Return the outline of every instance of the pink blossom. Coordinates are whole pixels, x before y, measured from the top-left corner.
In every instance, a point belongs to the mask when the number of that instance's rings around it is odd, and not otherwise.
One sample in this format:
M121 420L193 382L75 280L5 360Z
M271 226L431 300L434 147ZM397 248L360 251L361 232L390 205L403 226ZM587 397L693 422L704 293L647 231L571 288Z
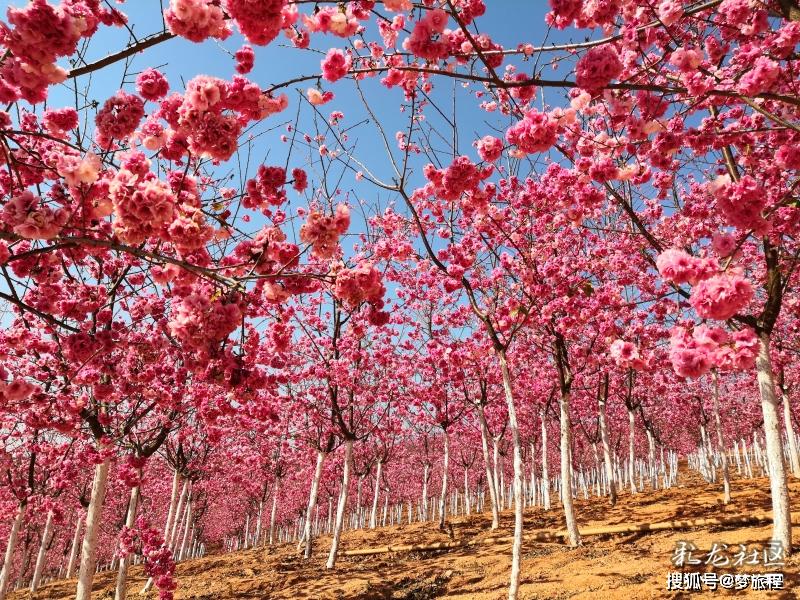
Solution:
M764 56L757 58L752 68L739 79L738 86L738 91L746 95L755 95L770 90L780 74L780 67L778 63Z
M167 95L169 91L169 84L165 76L157 70L149 67L137 76L136 83L137 93L147 100L154 101L159 100Z
M670 54L669 62L676 67L682 72L691 72L696 71L703 61L703 56L701 52L695 49L682 47L679 47Z
M623 66L614 47L606 44L592 48L577 61L576 68L576 82L579 87L589 91L597 91L607 86L610 82L621 74Z
M497 160L502 156L503 144L502 140L488 134L476 142L478 153L482 160L488 162L493 162Z
M545 152L555 143L558 124L546 113L542 113L533 108L531 111L527 112L524 118L513 125L506 132L506 139L511 145L516 145L521 152L529 153Z
M224 13L218 2L214 0L170 0L169 8L163 13L167 26L172 33L198 43L210 37L222 40L228 37L231 32L226 23Z
M712 192L717 202L717 206L728 224L743 230L753 230L757 233L765 233L769 228L769 224L763 216L763 212L766 206L767 192L751 175L744 175L738 182L732 183L728 176L721 177L710 186Z
M306 222L300 227L300 240L312 246L312 255L318 258L325 259L333 257L337 250L339 237L346 232L350 224L350 216L348 207L343 204L338 204L332 217L317 211L311 211Z
M328 52L325 58L321 61L321 65L323 78L330 82L334 82L345 76L348 72L352 65L352 57L341 50L337 48L331 48Z
M679 249L670 248L661 253L656 260L656 265L662 277L677 284L686 283L694 284L710 277L718 270L719 266L716 259L694 257Z
M119 90L116 95L108 99L98 113L95 120L97 127L96 138L99 145L104 148L110 148L113 139L124 140L134 133L144 115L144 104L140 97Z
M307 93L307 97L309 101L312 105L319 106L325 104L334 98L334 94L330 91L322 92L316 88L308 88Z
M283 25L283 17L282 12L286 4L286 0L225 0L225 5L228 13L236 23L240 31L249 42L258 45L267 45L277 37Z
M50 133L59 135L69 130L75 129L78 125L79 120L77 111L73 108L64 108L62 109L49 109L45 111L43 118L43 123Z
M354 307L363 302L374 303L381 303L385 292L380 271L370 262L364 262L351 269L343 269L337 273L334 294L348 306Z
M26 190L8 200L2 211L2 219L19 236L29 239L52 239L58 236L62 228L68 219L68 213L62 208L54 210L43 203L41 199L28 190Z
M751 284L743 276L728 274L721 274L699 282L692 290L690 302L701 318L721 320L727 320L745 308L751 301L754 293Z

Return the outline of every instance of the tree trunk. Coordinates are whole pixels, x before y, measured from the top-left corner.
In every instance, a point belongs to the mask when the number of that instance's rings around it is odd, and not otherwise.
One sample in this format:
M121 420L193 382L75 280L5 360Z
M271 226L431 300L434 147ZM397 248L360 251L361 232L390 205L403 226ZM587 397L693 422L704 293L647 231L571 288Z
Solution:
M635 482L635 414L632 409L628 409L629 431L628 473L629 479L630 490L632 494L636 494L637 490Z
M782 393L783 405L783 409L784 427L788 443L789 456L792 475L796 478L800 478L800 454L798 454L798 449L792 419L790 402L788 394Z
M75 600L91 600L92 585L96 566L96 550L107 484L110 456L100 464L96 466L93 482L90 503L87 511L84 537L82 545L80 567Z
M444 430L444 448L442 480L441 494L439 501L439 528L444 530L446 519L446 513L447 509L446 504L446 497L448 481L449 459L449 436L447 430Z
M276 521L277 509L277 504L279 485L279 478L276 477L273 486L272 500L272 504L270 516L269 535L269 545L272 546L274 541L274 534Z
M5 598L8 590L13 562L14 554L19 533L25 517L27 502L21 502L18 507L16 516L12 525L8 538L3 566L0 575L0 600Z
M422 498L423 516L423 520L428 520L428 484L430 464L424 464L423 475Z
M504 352L497 352L502 372L504 392L508 410L509 427L512 435L513 451L513 467L514 475L513 484L515 520L512 548L512 562L508 600L516 600L518 594L521 563L521 556L523 529L523 512L524 508L522 495L523 491L523 478L524 472L523 468L521 443L512 388L511 377Z
M617 501L617 496L616 485L613 470L609 438L606 415L606 397L604 396L599 399L598 403L599 423L605 470L610 501L610 503L613 507ZM606 378L606 386L608 381Z
M492 523L491 530L499 528L499 515L498 500L493 479L489 453L488 442L490 435L485 416L485 409L482 403L478 407L478 414L481 430L481 440L486 476L487 484L489 491L492 515Z
M45 565L46 554L52 531L53 512L49 511L47 516L43 534L41 540L33 575L31 581L30 590L33 594L38 588L41 580L41 576Z
M126 554L120 561L116 585L115 600L125 600L127 596L127 573L131 558L131 554ZM125 525L129 529L134 528L140 492L140 487L136 485L131 491Z
M342 484L338 501L333 537L328 559L326 565L326 569L333 569L335 565L347 502L352 465L353 443L353 439L345 439L345 452L342 481Z
M471 513L471 507L469 493L469 469L465 465L464 472L464 512L468 517Z
M373 499L370 516L369 525L370 529L375 529L377 526L377 515L379 495L380 485L380 480L382 473L382 461L379 460L377 463Z
M560 398L560 436L562 500L569 542L572 547L580 545L581 541L575 517L572 493L571 437L571 427L569 413L570 392L563 392Z
M548 465L548 448L547 437L546 416L544 411L540 412L541 420L541 424L542 438L541 442L542 448L542 489L543 507L545 511L549 511L551 507L550 496L550 485Z
M773 516L773 530L772 539L782 544L786 555L791 554L791 527L790 504L778 413L779 401L775 393L774 379L770 356L770 334L762 332L759 336L760 340L759 353L757 360L757 369L764 423L766 450L768 460Z
M713 408L718 447L720 454L723 478L724 504L728 504L731 500L730 479L728 462L721 420L719 404L719 388L718 375L716 370L712 370L713 390Z
M176 469L173 476L173 482L170 502L164 533L164 542L167 547L172 549L173 545L173 541L185 498L188 488L188 479L184 480L181 489L180 495L178 495L178 489L181 477ZM154 581L151 576L145 584L139 594L144 595L152 588Z
M301 544L305 542L304 558L309 559L312 553L312 516L317 503L317 498L320 481L322 477L324 462L328 454L318 449L315 471L309 496L309 501L304 526L304 530L301 539Z
M84 519L79 512L76 518L76 524L69 556L65 577L66 579L70 579L73 577L75 564L77 557L80 540L81 526L84 520Z

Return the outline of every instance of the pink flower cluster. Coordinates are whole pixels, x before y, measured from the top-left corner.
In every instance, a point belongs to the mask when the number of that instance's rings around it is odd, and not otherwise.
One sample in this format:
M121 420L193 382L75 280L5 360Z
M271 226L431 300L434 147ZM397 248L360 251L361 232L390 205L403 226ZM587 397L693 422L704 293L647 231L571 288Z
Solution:
M0 397L9 402L16 402L28 398L39 390L38 386L23 379L18 378L8 383L4 381L0 381ZM2 375L8 376L4 369Z
M382 306L382 301L385 291L380 271L370 262L363 262L351 269L343 269L337 273L334 291L335 296L353 309L363 302L375 305Z
M267 45L277 37L283 26L283 17L282 12L286 4L286 0L225 0L225 4L228 14L235 20L240 31L249 42L258 45Z
M610 82L621 74L623 67L616 49L612 46L607 44L592 48L577 61L576 68L576 82L579 87L591 92L596 92L606 87Z
M49 109L45 111L42 121L46 129L53 135L61 135L65 132L76 128L79 121L77 111L73 108L67 108L59 109Z
M217 0L170 0L169 8L163 13L167 26L172 33L198 43L210 37L223 40L232 33L225 19L225 15Z
M713 368L729 371L749 369L753 366L759 351L758 338L752 329L746 328L729 334L724 329L698 325L691 334L681 326L673 330L670 342L669 358L675 371L679 376L696 378L701 376Z
M159 592L159 600L173 600L177 582L175 578L175 565L172 552L169 547L165 544L161 535L156 529L148 526L141 516L137 521L137 525L141 542L141 555L145 558L144 570L147 575L153 578L153 582Z
M169 331L174 336L187 348L203 353L207 353L210 347L216 346L241 324L242 313L237 303L233 302L225 302L222 298L210 297L210 290L205 290L191 293L177 301L173 307L171 317L168 324Z
M341 49L333 48L328 51L325 58L321 61L322 77L328 81L334 82L346 76L352 65L352 58L349 53L345 54Z
M252 47L246 44L235 52L236 68L237 72L243 75L248 73L254 68L255 53Z
M703 61L703 53L696 49L683 47L679 47L670 54L669 60L670 64L674 65L679 71L687 73L695 72Z
M348 3L344 12L337 6L327 6L318 10L311 16L303 15L303 24L307 27L309 31L319 33L330 33L337 36L345 38L355 35L358 31L360 27L359 20L359 16L368 18L369 13L357 15L352 11L355 7L355 3Z
M8 200L2 211L2 220L4 224L12 229L19 236L29 239L52 239L58 236L69 217L69 213L63 208L53 209L43 203L41 199L28 190L26 190Z
M308 177L306 171L300 168L294 168L292 171L292 187L299 193L301 193L307 189L308 185Z
M720 274L700 282L693 288L689 302L701 318L721 320L727 320L748 306L754 295L753 289L749 281L740 275L732 274Z
M457 200L466 192L476 190L482 180L488 177L492 173L492 168L481 169L466 156L457 156L446 169L436 170L431 164L425 166L424 173L426 177L433 185L433 192L437 197L447 200Z
M56 7L44 0L32 0L23 8L9 7L7 11L8 25L0 26L0 44L10 52L0 63L0 103L11 103L21 98L33 104L46 100L48 86L65 80L67 72L56 64L58 58L72 55L75 51L79 40L94 35L100 22L108 25L124 23L124 17L116 10L101 9L96 2L77 0L63 1Z
M775 61L764 56L759 56L755 61L751 69L740 78L738 82L737 88L740 93L747 95L755 95L764 92L769 91L777 80L780 74L780 65Z
M501 157L503 149L503 143L500 139L490 135L486 135L475 143L479 155L482 160L488 162L493 162L497 160Z
M427 12L416 24L410 37L403 41L403 48L421 58L434 62L446 58L450 52L450 45L449 36L444 34L449 17L443 9L435 9Z
M136 83L137 92L146 100L153 101L157 101L166 96L169 91L169 84L165 76L157 70L149 67L137 76Z
M122 167L114 176L109 187L109 195L112 201L115 215L114 230L117 236L124 242L131 244L141 243L150 237L159 235L165 226L172 221L176 199L168 184L158 179L156 175L149 171L149 161L139 152L132 152L127 157Z
M767 200L767 191L750 175L743 176L738 182L732 183L728 175L720 177L709 186L716 200L717 206L728 224L745 231L752 230L760 235L769 231L769 224L763 215Z
M286 182L286 173L284 167L274 166L268 166L261 164L258 169L256 178L248 180L245 185L246 193L243 199L243 206L246 208L261 208L267 205L278 206L282 204L286 198L286 192L283 188Z
M618 339L610 344L609 353L612 359L620 366L626 368L631 368L636 370L640 370L645 366L645 362L640 356L638 349L633 343Z
M677 284L688 283L693 285L714 275L719 269L719 265L716 259L694 257L679 249L670 248L664 251L656 258L656 265L662 277Z
M311 211L306 222L300 229L300 241L312 245L312 255L318 258L325 259L333 257L339 247L338 242L340 236L346 232L350 224L350 215L348 207L343 204L337 204L333 217L316 210Z
M108 99L96 116L97 129L95 135L98 145L105 149L111 148L114 140L125 140L134 133L144 115L144 103L138 96L119 90L117 94Z
M533 109L526 113L524 118L513 125L506 131L506 140L511 144L516 146L521 152L530 154L545 151L555 144L558 124L549 114Z

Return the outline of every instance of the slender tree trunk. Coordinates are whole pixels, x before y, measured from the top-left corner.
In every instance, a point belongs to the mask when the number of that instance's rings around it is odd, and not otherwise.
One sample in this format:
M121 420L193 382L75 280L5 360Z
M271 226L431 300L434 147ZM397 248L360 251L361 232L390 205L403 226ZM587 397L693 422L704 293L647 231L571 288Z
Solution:
M269 545L272 546L274 541L274 536L277 511L277 505L279 486L279 478L276 477L273 485L272 500L272 504L270 516L269 533Z
M188 479L183 480L183 486L180 485L181 477L177 469L174 472L170 503L164 530L164 543L170 550L173 546L173 541L185 497L187 493L189 481ZM151 576L146 582L139 594L144 595L152 588L154 581ZM181 490L179 496L178 491L179 486Z
M85 518L79 512L76 518L76 525L74 533L68 561L65 576L66 579L70 579L73 577L75 564L77 557L80 540L81 526Z
M541 420L541 424L542 438L541 442L542 448L542 487L543 507L545 511L549 511L551 507L550 496L550 483L548 466L548 451L546 416L544 411L540 412Z
M333 569L335 565L346 508L352 467L353 443L353 439L345 439L345 452L341 490L339 496L332 542L326 566L327 569Z
M523 491L523 478L524 474L520 436L514 400L510 373L504 352L497 352L502 372L504 392L508 410L509 427L512 435L513 451L513 465L514 477L513 484L515 520L512 548L512 564L509 589L508 600L516 600L518 594L521 565L521 556L523 529L523 512L524 508L522 495Z
M723 500L724 504L730 503L731 499L730 476L727 456L720 413L719 400L719 388L718 375L716 370L712 370L713 390L713 408L718 447L720 453L723 479L723 484L724 496Z
M580 545L581 541L575 517L572 493L571 437L571 426L569 412L570 392L563 392L560 398L560 438L561 460L562 499L568 536L570 545L574 547Z
M764 422L765 439L769 470L773 516L773 540L782 544L786 555L791 554L791 520L787 478L784 460L778 412L779 408L779 401L775 393L774 379L770 356L770 334L762 332L759 336L760 340L759 354L757 360L757 369Z
M628 409L629 432L628 471L630 488L631 494L636 494L637 490L635 480L635 414L632 409Z
M492 521L491 530L499 528L499 517L498 500L494 483L490 461L488 442L490 435L485 416L485 409L482 403L478 407L478 414L481 430L481 441L486 475L487 485L489 491L492 515Z
M439 528L444 530L446 519L446 513L447 509L446 504L446 498L448 482L449 458L449 435L446 429L444 431L444 448L442 482L441 494L439 501Z
M175 555L176 556L175 560L177 562L183 559L189 537L189 533L192 520L192 498L191 493L187 499L186 510L186 514L184 520L184 531L181 543L179 548L176 547L177 551ZM245 549L247 541L245 537L244 545Z
M91 600L92 585L96 566L96 550L107 484L110 456L100 464L96 466L92 488L90 503L87 511L84 537L82 545L80 567L75 600Z
M606 415L606 403L608 379L606 378L605 382L606 388L606 394L602 395L598 402L599 423L603 453L603 458L609 493L610 504L613 506L617 503L617 496L616 485L613 470Z
M127 575L128 569L132 556L131 554L127 554L120 560L116 585L115 600L125 600L127 597ZM140 487L136 485L131 491L125 525L129 529L134 527L140 492Z
M370 516L369 525L370 529L375 529L377 526L377 515L379 495L380 485L380 480L382 473L382 461L379 460L377 463L373 499Z
M424 463L423 475L422 498L423 516L423 520L428 520L428 484L430 464Z
M53 515L53 511L48 511L45 525L41 540L33 575L30 584L30 591L33 593L38 589L45 564L46 554L52 531Z
M3 566L0 575L0 600L4 600L7 594L13 565L13 560L19 533L25 517L27 502L21 502L18 507L17 512L10 531L7 543Z
M798 454L798 448L792 420L789 396L785 392L782 394L783 404L783 411L784 427L788 443L789 456L792 475L796 478L800 478L800 454Z
M464 512L468 517L471 513L471 507L469 493L469 469L465 465L464 472Z
M309 496L309 500L304 527L303 534L300 541L305 543L304 558L309 559L312 553L312 516L317 503L317 497L319 488L319 484L322 477L324 462L328 454L318 449L315 471Z

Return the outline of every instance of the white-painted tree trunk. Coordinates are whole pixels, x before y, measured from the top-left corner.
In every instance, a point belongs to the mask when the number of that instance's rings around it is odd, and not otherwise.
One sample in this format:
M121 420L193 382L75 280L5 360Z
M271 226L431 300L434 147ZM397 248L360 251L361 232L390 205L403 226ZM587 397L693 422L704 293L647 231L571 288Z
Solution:
M27 502L20 503L8 537L2 571L0 571L0 600L4 600L8 591L16 546L20 529L24 521Z
M347 503L352 466L353 446L353 439L345 439L345 453L342 480L342 484L338 501L332 542L328 558L326 565L326 569L333 569L335 566Z
M544 411L540 412L541 422L541 436L542 458L542 489L543 507L545 511L549 511L551 507L550 492L550 483L548 466L548 451L546 416Z
M608 489L610 503L613 507L617 501L617 494L612 462L606 415L606 399L602 394L598 402L599 423L603 456L603 460L605 468L606 480L606 485Z
M798 448L793 425L791 413L791 409L789 396L785 392L782 396L783 404L783 413L784 427L788 443L789 458L792 475L796 478L800 478L800 454L798 454Z
M494 484L490 459L488 444L488 440L490 436L485 416L485 409L482 404L478 406L478 414L481 431L481 442L485 468L487 486L489 490L492 516L492 521L491 530L499 528L499 514L498 499L496 495L496 489Z
M279 479L276 478L273 485L272 500L272 504L270 516L269 533L269 545L272 546L274 541L274 535L277 512L277 504L279 488Z
M309 496L309 500L303 532L300 543L305 543L304 557L307 559L311 557L312 551L312 516L317 504L317 499L320 481L322 476L324 463L327 455L328 454L318 449L315 471Z
M70 579L73 577L76 560L77 560L78 550L80 543L80 536L82 529L82 525L84 521L85 517L78 512L76 519L76 525L73 536L72 544L65 574L65 579Z
M471 506L469 492L469 469L465 465L464 472L464 512L468 517L471 513Z
M377 463L372 506L371 509L369 524L370 529L375 529L377 526L377 515L379 495L380 485L380 481L382 474L382 461L379 460Z
M772 539L783 545L784 551L787 555L791 553L791 525L790 504L778 413L779 401L775 393L775 386L770 354L770 335L762 332L759 336L760 340L759 353L757 360L757 369L764 422L765 440L769 471L773 517L773 530Z
M713 392L713 408L718 447L718 451L720 455L723 478L723 503L728 504L731 500L731 493L729 467L721 419L719 401L719 387L718 376L716 369L712 370Z
M75 600L91 600L91 595L96 566L96 550L107 484L110 461L110 456L100 464L96 466L92 488L90 503L87 512L85 526L85 532L81 552L81 559Z
M446 505L446 498L448 482L449 461L450 455L449 436L448 432L444 429L443 452L443 460L442 483L441 492L439 502L439 528L444 530L446 519L447 508Z
M428 486L429 472L430 468L429 464L425 463L423 470L422 502L423 512L423 520L428 520L429 513L428 506ZM385 522L385 516L384 519Z
M127 597L127 582L128 568L132 558L131 554L126 554L120 561L118 571L115 594L115 600L125 600ZM140 487L138 485L131 490L127 514L126 517L125 526L130 529L134 527L140 492Z
M628 470L628 476L631 494L636 494L637 490L635 480L635 414L633 410L628 409L629 433Z
M188 489L188 479L183 481L183 486L180 485L181 477L176 469L173 475L173 481L169 507L164 532L164 543L168 548L172 548L172 542L184 499ZM153 578L149 578L138 594L144 595L151 589L154 583ZM181 490L179 496L178 492L179 486Z
M45 564L46 554L52 531L53 517L53 511L48 511L45 525L41 540L34 571L29 588L32 593L38 589Z
M523 530L523 484L524 470L523 466L521 442L512 387L511 376L504 352L497 352L501 368L504 392L508 411L509 427L512 436L513 454L513 469L514 473L513 486L515 523L512 546L512 563L508 596L509 600L516 600L518 594L521 566L521 557Z
M566 392L561 394L559 405L560 409L560 434L561 470L562 500L569 542L572 547L579 546L581 542L575 516L572 494L571 436L571 426L569 412L570 394Z
M186 513L183 526L184 530L181 543L176 555L176 562L181 561L184 557L185 551L187 547L187 543L192 522L192 495L190 493L187 499L186 508ZM244 541L246 545L246 539Z

